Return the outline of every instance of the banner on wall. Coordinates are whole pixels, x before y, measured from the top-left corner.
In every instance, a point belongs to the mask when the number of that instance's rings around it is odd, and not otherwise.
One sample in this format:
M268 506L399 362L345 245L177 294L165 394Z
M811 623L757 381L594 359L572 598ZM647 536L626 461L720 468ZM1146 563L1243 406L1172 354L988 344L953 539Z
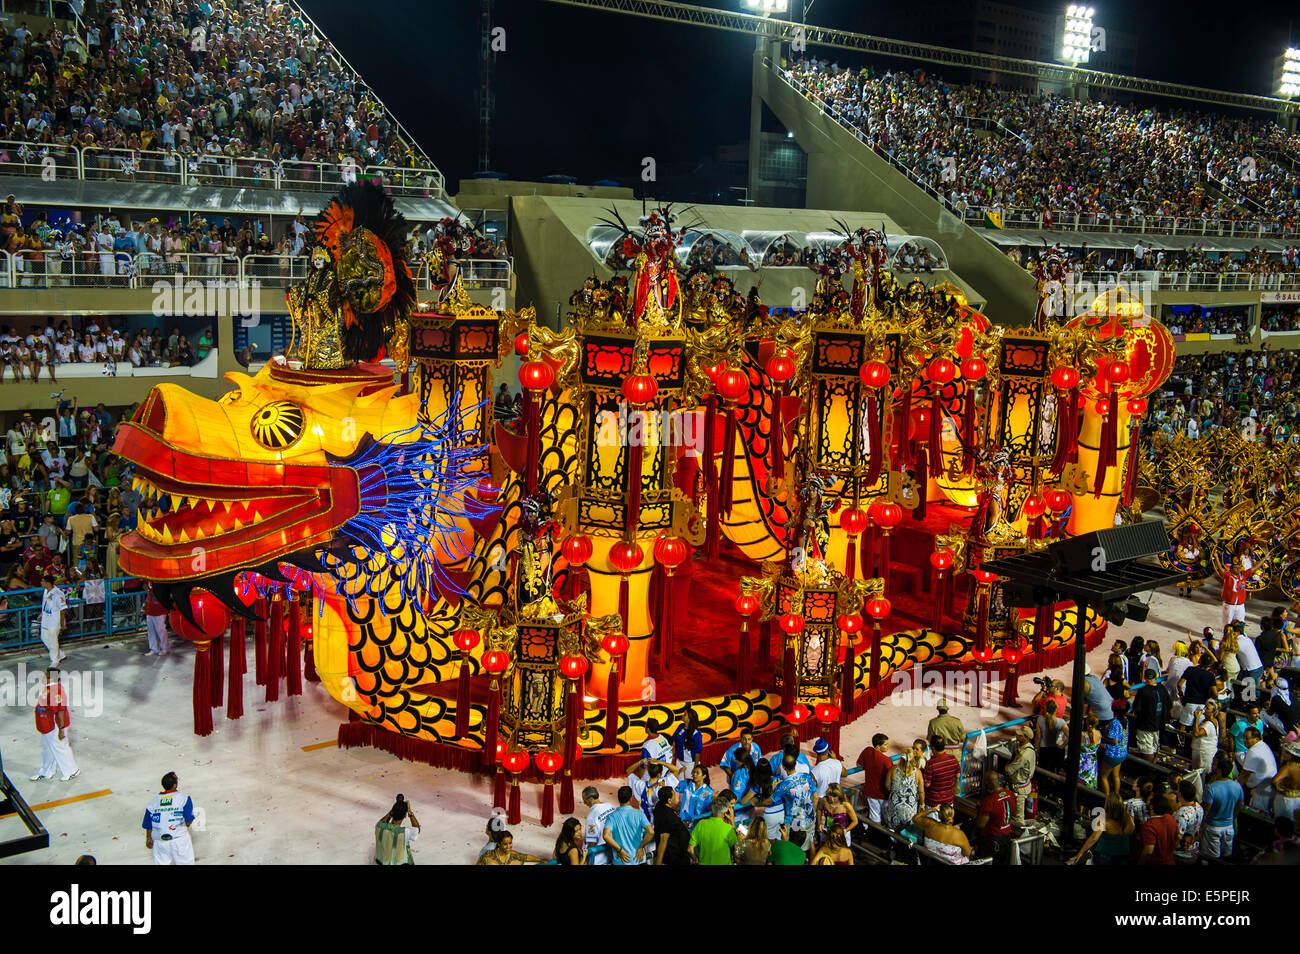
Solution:
M1266 291L1261 293L1261 304L1294 303L1300 303L1300 291Z

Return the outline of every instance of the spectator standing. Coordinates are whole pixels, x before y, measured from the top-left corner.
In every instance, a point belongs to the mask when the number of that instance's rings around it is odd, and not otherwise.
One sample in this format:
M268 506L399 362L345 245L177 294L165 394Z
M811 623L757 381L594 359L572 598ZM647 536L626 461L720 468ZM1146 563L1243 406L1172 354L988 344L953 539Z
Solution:
M145 608L147 636L149 649L146 655L167 655L170 649L167 628L167 611L154 591L153 584L149 583Z
M956 757L946 752L946 743L940 736L933 736L930 741L931 757L922 772L927 805L932 807L937 805L954 804L957 783L960 771L960 762Z
M599 792L594 786L587 786L582 793L582 801L588 810L584 825L584 841L587 865L602 865L611 864L611 852L604 840L603 833L610 815L615 811L617 806L601 800Z
M926 735L928 739L940 738L947 748L955 749L960 752L965 743L966 730L960 721L955 717L950 715L948 706L946 702L940 702L937 707L938 714L928 722Z
M890 738L884 733L876 733L872 738L872 745L861 752L856 764L863 769L863 780L860 790L861 806L866 813L869 820L878 824L883 823L884 812L889 800L888 776L895 767L886 752Z
M982 857L992 857L994 864L1005 864L1014 830L1013 822L1015 813L1016 797L1002 782L997 771L986 771L983 776L982 795L978 803L976 822L978 833L976 852Z
M815 762L812 772L818 798L825 795L828 787L833 784L839 784L845 776L843 764L833 753L829 742L825 738L820 738L814 743L813 750Z
M42 757L41 766L37 773L31 776L32 781L53 779L56 769L62 773L61 781L70 781L80 773L68 741L69 714L66 695L63 689L57 668L49 667L44 672L43 685L35 707L35 724L42 741Z
M146 832L146 848L151 850L155 865L191 865L196 863L189 829L195 818L192 798L178 789L179 779L175 772L168 772L161 780L162 790L150 803L146 809L142 826Z
M1234 848L1236 817L1245 800L1243 787L1231 777L1235 767L1232 758L1226 753L1220 753L1215 760L1210 782L1203 786L1203 805L1205 812L1201 853L1202 858L1211 860L1228 859L1232 856Z
M666 789L658 799L655 806L653 816L653 827L657 842L654 865L686 866L690 864L688 849L691 832L680 817L681 796L676 789Z
M1259 730L1252 727L1245 730L1244 737L1247 747L1241 766L1241 783L1249 798L1250 807L1266 813L1271 811L1274 791L1272 781L1278 772L1275 756L1269 746L1265 743Z
M720 800L715 800L711 817L701 820L692 831L689 840L689 853L701 865L732 865L732 850L737 844L739 839L733 824L728 818L729 807Z
M617 865L640 865L645 863L645 851L654 841L654 829L643 812L631 804L634 797L633 789L626 785L619 788L618 795L619 807L609 814L603 833L603 840L612 851L612 864Z
M1178 822L1171 812L1171 798L1167 793L1153 798L1153 817L1141 826L1140 833L1141 848L1138 861L1139 865L1152 865L1169 866L1174 864L1175 851L1179 842Z
M55 577L47 572L42 576L43 591L40 622L41 639L49 652L52 667L56 668L67 655L59 648L59 636L64 626L64 620L67 602L62 590L55 586Z
M1130 720L1132 744L1133 751L1143 756L1154 756L1159 748L1159 733L1170 717L1172 705L1168 689L1157 681L1159 673L1156 669L1148 667L1143 674L1143 684L1134 695Z
M1014 757L1008 762L1005 769L1006 779L1011 788L1016 800L1013 825L1023 828L1025 824L1027 802L1032 790L1032 782L1036 769L1037 759L1033 745L1034 729L1026 724L1016 729L1017 746Z

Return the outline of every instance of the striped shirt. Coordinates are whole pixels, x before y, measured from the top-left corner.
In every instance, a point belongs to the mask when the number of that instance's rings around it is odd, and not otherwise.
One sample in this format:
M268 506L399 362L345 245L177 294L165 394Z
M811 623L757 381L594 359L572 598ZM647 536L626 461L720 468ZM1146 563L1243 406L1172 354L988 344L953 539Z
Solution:
M927 763L923 771L926 800L927 805L953 804L955 799L955 789L960 767L958 760L945 752L933 756Z

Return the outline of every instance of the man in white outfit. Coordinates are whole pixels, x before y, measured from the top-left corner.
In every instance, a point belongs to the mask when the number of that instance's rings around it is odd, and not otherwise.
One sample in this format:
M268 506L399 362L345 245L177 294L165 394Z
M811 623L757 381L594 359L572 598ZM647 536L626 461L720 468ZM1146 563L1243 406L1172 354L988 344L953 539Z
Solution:
M80 773L72 752L67 735L69 720L66 695L58 677L58 670L52 667L45 670L43 686L35 707L35 723L42 740L42 760L40 770L30 777L32 781L47 780L54 777L56 769L62 773L61 781L69 781Z
M54 576L46 573L42 580L44 591L41 608L40 621L41 640L48 649L52 668L57 668L67 654L60 651L58 638L64 625L64 612L68 606L63 592L54 585Z
M603 840L603 832L610 815L615 811L615 806L601 800L598 790L593 786L588 786L583 790L582 797L583 804L589 809L584 828L584 840L587 850L587 865L611 865L609 850Z
M178 791L178 776L170 771L161 780L163 791L154 797L146 809L142 826L146 832L146 847L152 850L154 863L158 865L193 865L195 861L189 829L195 818L192 800L187 794Z

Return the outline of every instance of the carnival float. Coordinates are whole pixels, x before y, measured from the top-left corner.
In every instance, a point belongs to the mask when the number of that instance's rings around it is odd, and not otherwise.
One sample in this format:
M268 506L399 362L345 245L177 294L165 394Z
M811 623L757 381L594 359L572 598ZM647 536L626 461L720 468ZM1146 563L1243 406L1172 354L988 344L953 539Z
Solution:
M149 580L181 633L195 641L194 730L206 735L225 692L228 719L242 714L244 644L252 630L256 680L269 701L315 681L347 711L338 742L494 777L494 800L519 821L521 781L543 784L542 819L573 809L573 780L614 776L635 759L650 727L674 728L691 709L714 760L746 724L757 733L837 734L899 686L894 675L916 667L979 670L1003 677L1011 699L1018 676L1064 663L1078 638L1091 647L1103 640L1106 622L1089 612L1079 633L1072 604L1015 610L984 562L1142 515L1143 467L1135 434L1148 396L1170 373L1174 347L1165 329L1120 292L1064 323L1043 307L1022 326L995 325L950 284L899 283L885 267L880 233L841 227L839 245L824 251L808 309L775 311L713 271L682 266L685 235L665 208L630 226L615 216L628 269L585 280L558 329L539 324L532 309L498 312L471 303L458 276L455 241L438 242L426 263L440 294L417 304L402 242L407 227L377 187L348 186L316 222L308 277L288 293L294 345L213 403L173 385L155 386L116 442L145 500L138 529L122 541L123 570ZM516 352L525 408L517 425L494 422L491 369Z

